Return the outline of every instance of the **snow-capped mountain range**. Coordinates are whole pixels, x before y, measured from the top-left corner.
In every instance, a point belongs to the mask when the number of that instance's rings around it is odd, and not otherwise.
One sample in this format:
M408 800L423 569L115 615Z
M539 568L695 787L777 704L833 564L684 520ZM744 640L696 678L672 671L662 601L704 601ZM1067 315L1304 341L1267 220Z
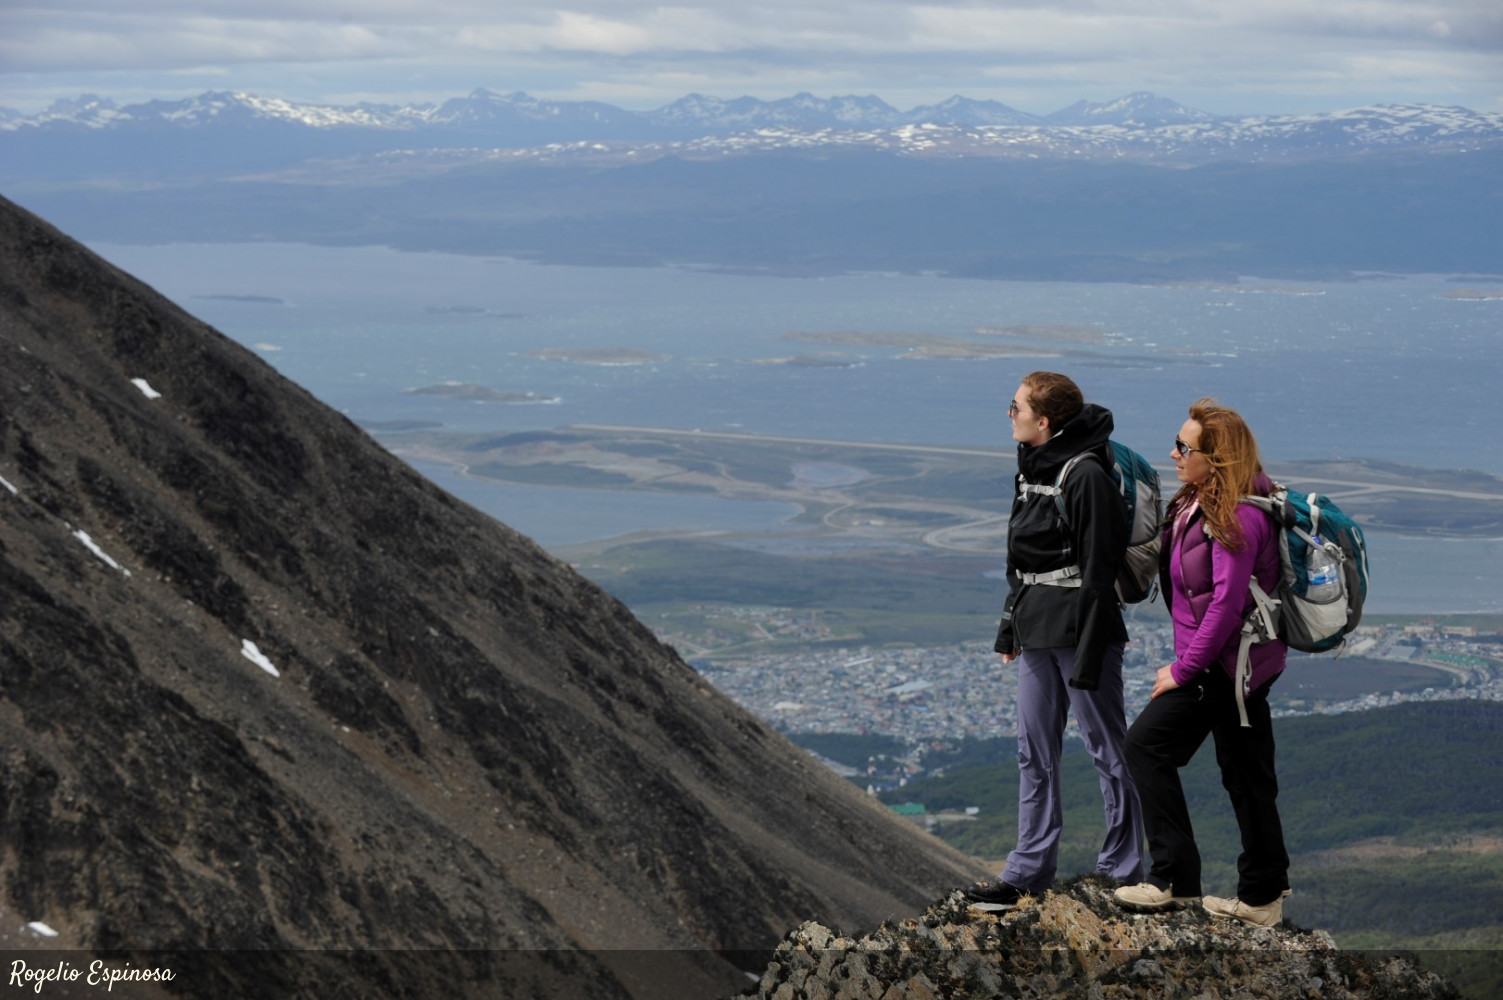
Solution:
M109 164L121 171L250 170L282 169L310 159L402 157L412 163L499 160L518 162L665 156L696 158L812 150L865 150L931 157L975 156L1160 161L1183 163L1285 161L1390 151L1503 149L1503 114L1432 105L1382 105L1318 114L1229 118L1213 116L1150 93L1135 93L1107 103L1081 102L1046 116L1031 115L999 103L959 97L902 112L876 97L799 95L771 102L748 97L731 100L692 94L652 112L635 112L596 102L568 102L478 90L440 104L331 106L299 103L241 93L215 92L184 100L123 105L91 95L56 103L44 113L29 116L0 109L0 148L6 148L10 178L74 176Z
M597 102L553 101L518 92L503 95L479 88L467 96L438 104L333 106L292 102L236 92L210 92L180 101L155 101L122 106L93 94L56 102L41 114L29 116L0 108L0 130L76 128L107 129L171 126L189 129L227 122L283 123L316 128L372 128L409 131L425 128L485 127L507 122L520 122L712 132L767 126L881 128L923 123L973 125L1104 124L1148 126L1190 121L1211 121L1214 117L1149 93L1136 93L1102 105L1083 101L1047 117L1029 114L994 101L979 101L957 96L937 104L900 111L875 96L840 96L824 99L805 93L770 102L748 97L729 100L694 93L654 111L634 112Z
M669 141L580 141L524 147L389 151L361 161L367 168L380 161L388 171L400 162L413 172L482 163L644 162L661 157L700 160L779 152L872 151L937 158L978 157L1204 163L1220 161L1253 162L1302 160L1381 151L1503 149L1503 115L1483 116L1461 109L1394 105L1366 108L1338 114L1221 120L1147 128L1124 125L1035 125L977 126L925 123L879 129L760 127L735 133Z
M962 97L902 112L874 97L723 100L694 94L652 112L480 91L435 105L330 107L226 93L124 106L91 97L58 104L44 114L0 119L0 189L69 229L96 240L360 242L571 263L653 266L680 261L790 273L890 270L1038 280L1227 280L1241 274L1292 275L1436 271L1503 274L1497 182L1503 163L1503 115L1452 107L1391 104L1309 115L1215 117L1147 93L1037 116Z
M1104 103L1082 102L1041 117L999 103L954 96L943 102L900 111L875 96L816 97L806 93L772 102L746 97L728 100L693 93L654 111L634 112L597 102L553 101L518 92L503 95L479 88L467 96L438 104L337 106L301 103L235 92L210 92L180 101L154 101L122 106L94 94L56 102L45 112L29 116L0 107L0 131L65 130L194 129L227 125L287 125L315 129L371 129L400 131L489 129L510 124L534 123L615 132L614 138L629 139L653 132L684 132L706 135L766 128L880 130L916 125L1053 128L1178 129L1178 134L1223 142L1246 136L1272 137L1333 128L1355 135L1369 134L1380 143L1399 135L1434 137L1486 136L1503 130L1503 115L1432 105L1380 105L1322 114L1238 117L1215 116L1144 91Z

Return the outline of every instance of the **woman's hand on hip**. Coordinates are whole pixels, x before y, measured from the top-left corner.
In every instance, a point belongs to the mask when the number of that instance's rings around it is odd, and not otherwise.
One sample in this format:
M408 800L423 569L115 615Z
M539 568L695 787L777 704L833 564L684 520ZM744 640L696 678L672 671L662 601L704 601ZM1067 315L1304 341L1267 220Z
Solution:
M1167 665L1158 669L1150 699L1155 698L1181 686L1174 678L1171 665Z

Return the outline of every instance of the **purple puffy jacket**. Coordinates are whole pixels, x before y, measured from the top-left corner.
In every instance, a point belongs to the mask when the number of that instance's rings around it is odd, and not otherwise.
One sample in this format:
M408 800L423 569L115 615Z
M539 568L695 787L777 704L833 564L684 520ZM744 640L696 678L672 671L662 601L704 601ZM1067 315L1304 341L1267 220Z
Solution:
M1176 657L1171 669L1177 684L1188 684L1197 674L1219 664L1229 677L1235 677L1241 624L1252 603L1249 582L1254 574L1265 591L1274 594L1281 572L1276 531L1268 516L1254 507L1240 504L1237 514L1243 529L1243 543L1236 552L1228 550L1205 533L1201 512L1197 509L1180 531L1175 523L1184 519L1173 516L1166 522L1161 553L1161 575L1167 559L1167 580L1162 587L1171 616ZM1271 681L1284 669L1288 647L1280 640L1252 646L1250 654L1251 690L1256 690ZM1254 486L1258 494L1272 493L1273 485L1262 475Z

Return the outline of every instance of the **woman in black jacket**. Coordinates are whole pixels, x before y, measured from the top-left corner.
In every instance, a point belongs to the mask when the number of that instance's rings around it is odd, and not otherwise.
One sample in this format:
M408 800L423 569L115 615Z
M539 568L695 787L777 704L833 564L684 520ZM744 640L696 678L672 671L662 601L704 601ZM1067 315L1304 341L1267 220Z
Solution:
M1040 894L1054 883L1062 821L1058 768L1068 711L1074 711L1084 742L1096 765L1105 808L1107 832L1095 870L1132 885L1143 876L1142 817L1123 753L1126 726L1121 662L1127 634L1114 584L1127 547L1129 529L1121 495L1110 474L1112 415L1100 406L1085 403L1077 385L1065 375L1035 371L1024 378L1008 410L1018 448L1016 493L1008 531L1007 575L1010 587L995 646L1005 663L1018 663L1019 822L1017 843L997 881L966 890L973 907L988 910L1011 909L1023 894Z

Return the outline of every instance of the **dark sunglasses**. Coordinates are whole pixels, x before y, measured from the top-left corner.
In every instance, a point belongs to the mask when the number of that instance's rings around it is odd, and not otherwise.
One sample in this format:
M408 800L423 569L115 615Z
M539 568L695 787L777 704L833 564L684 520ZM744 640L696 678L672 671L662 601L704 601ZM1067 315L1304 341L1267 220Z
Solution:
M1176 436L1174 447L1177 454L1182 458L1186 458L1192 453L1198 452L1205 453L1202 449L1193 448L1188 445L1181 439Z
M1019 405L1014 400L1009 403L1007 410L1008 417L1016 417L1020 411Z

